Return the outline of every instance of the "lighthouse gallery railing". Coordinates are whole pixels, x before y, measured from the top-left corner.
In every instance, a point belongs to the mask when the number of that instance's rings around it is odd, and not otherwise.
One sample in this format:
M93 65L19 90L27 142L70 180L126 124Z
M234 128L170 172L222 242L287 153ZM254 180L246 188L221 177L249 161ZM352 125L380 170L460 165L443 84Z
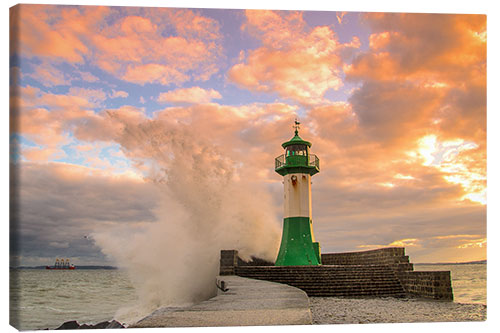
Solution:
M308 166L310 166L317 167L318 169L320 168L319 163L319 158L314 154L309 154ZM283 154L275 158L275 169L277 169L285 165L286 164L285 155Z

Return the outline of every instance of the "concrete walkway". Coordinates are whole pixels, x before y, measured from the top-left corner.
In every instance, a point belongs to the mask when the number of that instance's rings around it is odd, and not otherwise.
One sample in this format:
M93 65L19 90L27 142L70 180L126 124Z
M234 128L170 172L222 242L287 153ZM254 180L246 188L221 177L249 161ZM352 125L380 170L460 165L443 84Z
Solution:
M311 314L309 306L309 300L305 292L297 288L282 284L233 276L217 276L219 286L221 281L225 281L226 292L219 291L217 296L188 308L168 308L160 309L130 327L144 328L151 327L206 327L229 326L257 326L280 325L303 325L312 324Z

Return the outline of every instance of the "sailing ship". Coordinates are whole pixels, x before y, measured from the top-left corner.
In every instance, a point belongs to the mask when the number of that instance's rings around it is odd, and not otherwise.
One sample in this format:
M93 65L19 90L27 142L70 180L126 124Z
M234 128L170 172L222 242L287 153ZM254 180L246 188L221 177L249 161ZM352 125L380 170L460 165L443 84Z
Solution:
M56 258L56 260L54 266L46 266L46 269L53 270L74 270L75 268L76 267L72 264L71 264L69 259L63 259L65 258L58 259L60 258Z

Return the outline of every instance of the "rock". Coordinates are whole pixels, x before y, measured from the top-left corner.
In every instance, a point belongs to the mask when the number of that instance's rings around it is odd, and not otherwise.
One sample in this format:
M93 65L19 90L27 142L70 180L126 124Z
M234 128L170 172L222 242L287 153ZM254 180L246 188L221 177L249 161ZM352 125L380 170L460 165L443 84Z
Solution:
M92 325L84 324L80 325L77 329L92 329L93 327Z
M97 324L93 325L92 329L103 329L107 328L107 326L111 323L107 321L103 321L105 322L101 322Z
M59 327L55 329L57 330L81 329L109 329L120 328L124 328L126 327L119 322L115 320L110 321L112 322L107 321L101 322L97 324L93 325L85 324L80 325L77 321L69 321L64 323Z
M121 328L125 328L126 327L122 325L122 324L115 320L112 320L106 328L107 329Z
M69 321L64 323L59 327L55 329L57 330L61 330L76 329L80 327L80 326L77 321Z

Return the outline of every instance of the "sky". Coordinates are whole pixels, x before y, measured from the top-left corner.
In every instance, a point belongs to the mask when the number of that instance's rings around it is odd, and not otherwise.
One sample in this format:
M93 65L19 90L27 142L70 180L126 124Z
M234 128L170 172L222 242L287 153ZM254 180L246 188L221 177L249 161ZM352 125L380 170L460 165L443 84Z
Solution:
M274 158L283 153L281 144L293 136L293 121L301 120L300 137L312 143L311 151L320 158L321 172L312 178L312 211L314 232L323 252L357 251L389 246L404 246L413 262L454 262L486 259L486 15L294 11L22 5L11 10L10 95L10 138L15 204L11 211L11 262L23 265L49 265L58 257L71 257L76 264L113 264L131 259L118 251L126 246L161 250L162 237L174 244L177 236L187 244L231 246L246 254L270 258L277 252L283 211L283 188L281 176L274 172ZM146 234L160 237L149 243Z

